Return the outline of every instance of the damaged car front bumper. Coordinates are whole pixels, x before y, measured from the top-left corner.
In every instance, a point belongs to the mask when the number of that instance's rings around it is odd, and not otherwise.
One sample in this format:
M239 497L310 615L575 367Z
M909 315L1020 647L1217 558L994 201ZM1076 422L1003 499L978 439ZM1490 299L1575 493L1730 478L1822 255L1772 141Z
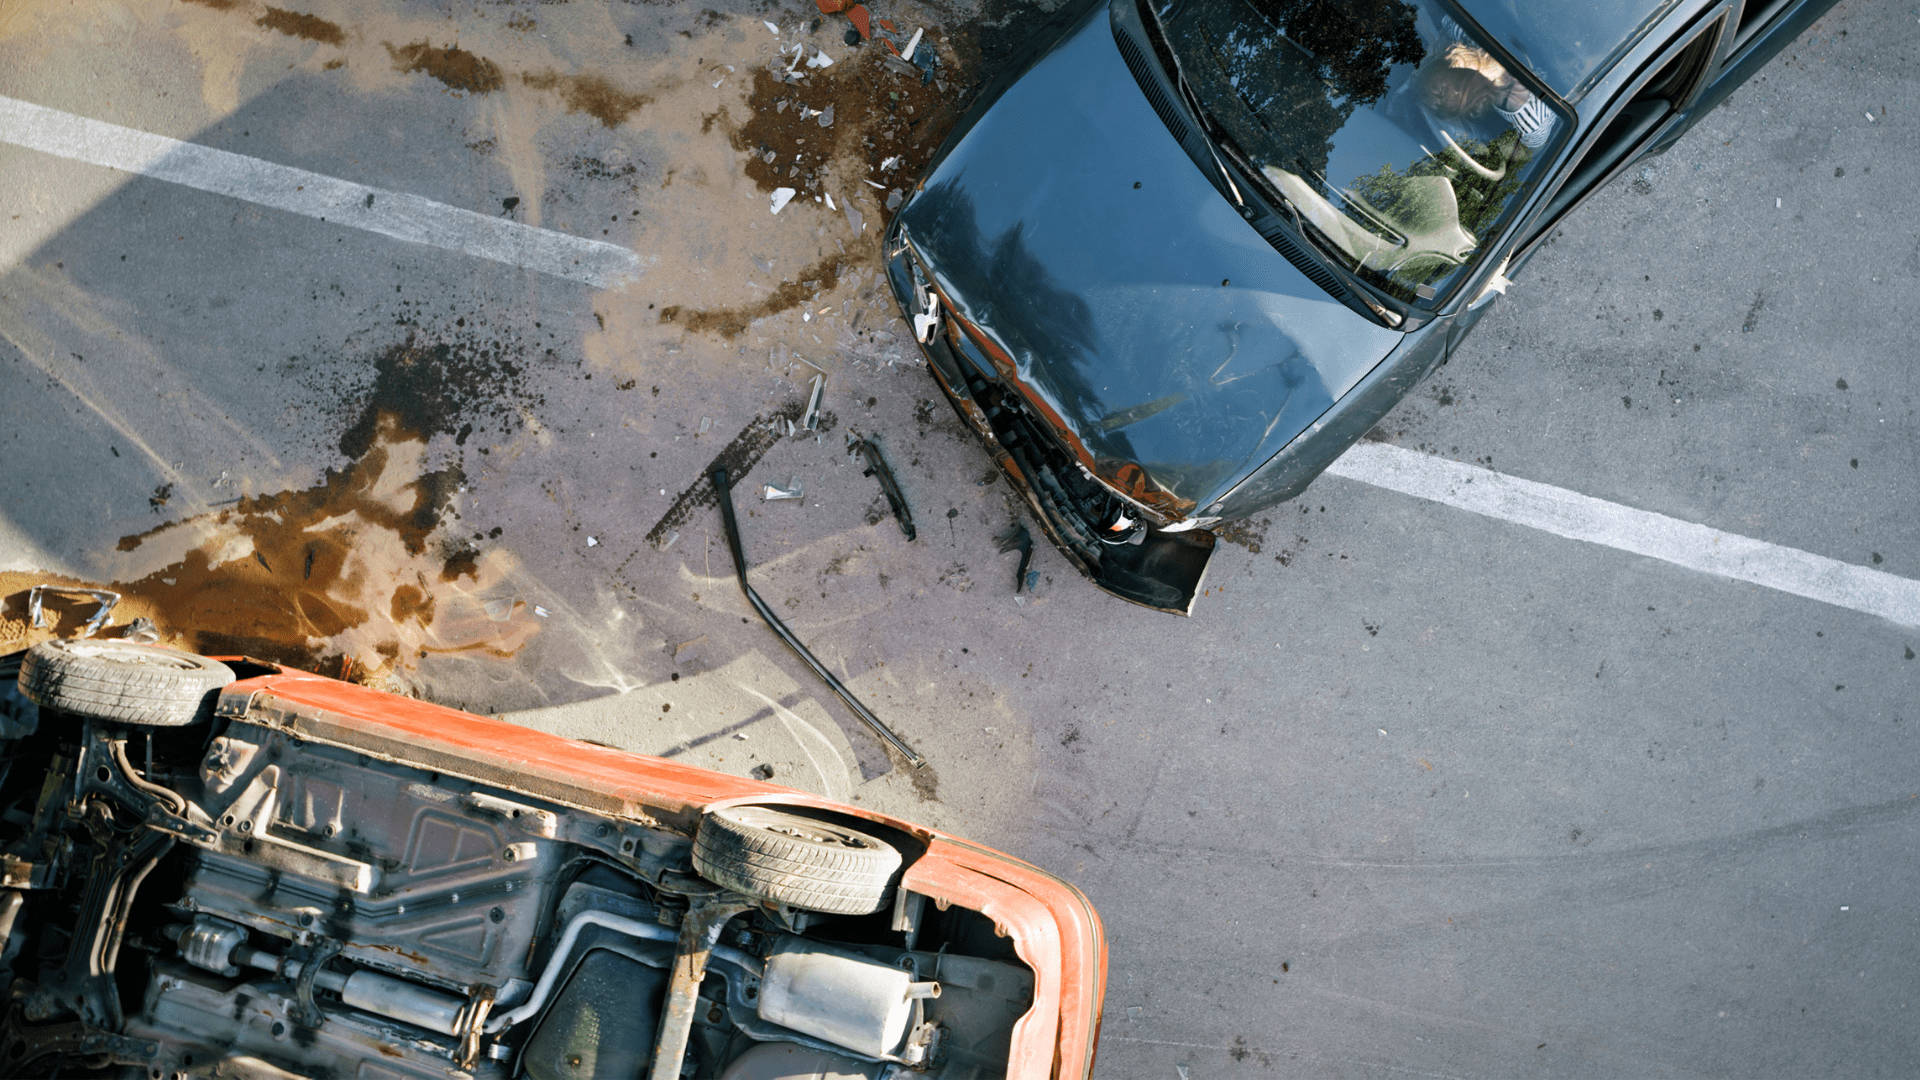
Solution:
M1048 421L1046 402L1024 393L1012 359L960 314L932 272L921 261L904 229L896 225L887 238L885 250L888 280L903 310L916 313L914 332L940 386L962 420L986 441L994 460L1022 495L1053 544L1096 585L1119 597L1160 611L1189 614L1216 543L1210 519L1187 517L1172 508L1142 480L1139 491L1129 494L1101 478L1085 449L1072 445L1062 424Z

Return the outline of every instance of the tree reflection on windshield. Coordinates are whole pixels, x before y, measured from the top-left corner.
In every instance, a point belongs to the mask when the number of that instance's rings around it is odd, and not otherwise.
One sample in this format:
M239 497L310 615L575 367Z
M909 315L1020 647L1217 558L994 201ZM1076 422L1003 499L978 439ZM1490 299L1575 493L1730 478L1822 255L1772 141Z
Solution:
M1536 169L1531 168L1556 128L1556 117L1488 49L1427 0L1182 0L1162 17L1168 43L1219 139L1298 214L1297 221L1318 245L1378 288L1403 300L1425 302L1438 297L1436 286L1471 263Z

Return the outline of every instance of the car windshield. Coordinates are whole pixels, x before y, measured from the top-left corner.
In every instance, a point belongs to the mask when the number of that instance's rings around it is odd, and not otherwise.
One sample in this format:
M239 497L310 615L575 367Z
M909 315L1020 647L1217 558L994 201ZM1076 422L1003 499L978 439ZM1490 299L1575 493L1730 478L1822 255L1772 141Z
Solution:
M1222 147L1285 204L1316 248L1386 294L1418 307L1434 304L1482 258L1504 213L1538 174L1567 124L1440 5L1422 0L1177 0L1160 11L1160 24L1190 90Z

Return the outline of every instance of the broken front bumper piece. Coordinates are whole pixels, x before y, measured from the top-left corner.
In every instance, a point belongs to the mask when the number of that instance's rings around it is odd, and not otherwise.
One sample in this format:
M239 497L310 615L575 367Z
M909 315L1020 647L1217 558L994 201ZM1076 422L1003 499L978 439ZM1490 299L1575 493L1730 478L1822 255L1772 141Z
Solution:
M1148 512L1094 477L1066 448L1059 437L1019 392L1010 357L996 357L962 329L915 259L910 246L896 233L888 242L887 274L899 304L913 315L915 334L942 390L964 422L986 440L997 464L1021 493L1053 544L1099 587L1119 597L1161 611L1189 615L1217 540L1212 532L1199 528L1169 530L1152 526Z

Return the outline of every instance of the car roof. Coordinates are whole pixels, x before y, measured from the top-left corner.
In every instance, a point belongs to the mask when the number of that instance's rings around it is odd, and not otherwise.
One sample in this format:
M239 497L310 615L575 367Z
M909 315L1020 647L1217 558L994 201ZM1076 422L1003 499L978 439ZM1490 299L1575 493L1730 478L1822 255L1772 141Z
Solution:
M1582 96L1614 61L1654 25L1681 4L1683 0L1578 0L1562 3L1533 0L1457 0L1469 16L1563 98L1572 101Z

